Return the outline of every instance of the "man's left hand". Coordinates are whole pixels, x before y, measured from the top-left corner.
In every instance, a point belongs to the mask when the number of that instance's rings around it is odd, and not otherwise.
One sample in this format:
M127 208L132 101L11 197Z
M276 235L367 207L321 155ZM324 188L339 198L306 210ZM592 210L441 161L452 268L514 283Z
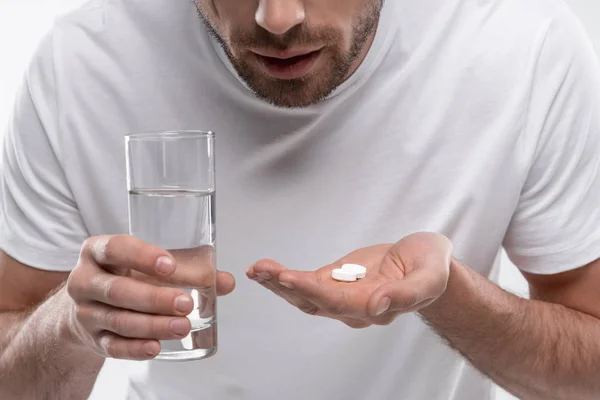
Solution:
M247 270L247 276L306 313L336 319L354 328L362 328L374 325L388 325L400 314L416 311L433 303L445 292L448 281L453 248L451 243L445 236L434 233L416 233L406 237L395 244L378 245L357 250L331 264L314 271L298 271L286 269L283 265L271 260L261 260ZM367 268L366 277L353 282L338 282L331 277L331 270L339 268L344 264L358 264Z

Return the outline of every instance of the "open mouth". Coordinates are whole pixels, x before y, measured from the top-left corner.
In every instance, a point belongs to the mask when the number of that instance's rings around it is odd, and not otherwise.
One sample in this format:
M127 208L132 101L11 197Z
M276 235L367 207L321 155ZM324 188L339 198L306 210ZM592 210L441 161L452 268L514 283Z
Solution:
M255 53L263 68L266 72L274 78L288 80L301 78L308 74L318 59L321 52L321 50L317 50L309 53L287 58L270 57L261 55Z

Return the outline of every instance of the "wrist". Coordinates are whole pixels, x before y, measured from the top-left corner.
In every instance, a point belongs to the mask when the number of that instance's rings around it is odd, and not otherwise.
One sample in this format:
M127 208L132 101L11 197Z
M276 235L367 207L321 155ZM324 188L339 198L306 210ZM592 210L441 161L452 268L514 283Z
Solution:
M462 304L468 303L475 284L468 268L457 260L452 258L449 268L449 278L444 293L428 306L418 311L426 320L444 316L449 317Z
M66 345L70 348L77 349L85 347L83 336L78 327L75 316L76 308L75 302L74 302L67 292L66 287L62 287L52 298L52 304L48 304L52 309L56 310L55 321L55 335Z

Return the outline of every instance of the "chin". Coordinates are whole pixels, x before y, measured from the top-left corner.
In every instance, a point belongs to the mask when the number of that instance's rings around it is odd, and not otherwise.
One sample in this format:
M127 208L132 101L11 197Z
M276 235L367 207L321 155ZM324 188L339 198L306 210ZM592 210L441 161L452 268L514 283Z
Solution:
M290 80L281 80L265 75L262 71L253 73L251 76L242 76L242 78L259 99L279 108L285 108L289 109L298 108L305 108L319 103L326 99L337 86L332 84L333 79L323 79L323 76L329 76L323 71L317 71L311 71L306 77Z
M287 82L279 84L271 85L267 88L253 89L256 96L260 99L280 108L305 108L319 103L325 99L329 93L324 93L320 90L315 89L313 85L307 86L305 81L300 82Z

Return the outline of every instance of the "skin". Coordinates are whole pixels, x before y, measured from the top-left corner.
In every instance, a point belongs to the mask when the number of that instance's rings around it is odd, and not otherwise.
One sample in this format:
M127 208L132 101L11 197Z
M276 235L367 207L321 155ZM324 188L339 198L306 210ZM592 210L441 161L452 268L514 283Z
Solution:
M465 357L479 370L505 389L522 399L591 399L597 399L600 392L600 372L597 361L600 357L600 260L568 272L552 275L524 274L531 288L531 299L523 299L505 291L452 257L452 244L444 236L433 233L418 233L407 237L394 244L379 245L358 250L331 264L310 272L289 270L273 260L261 260L247 270L248 276L305 313L335 319L355 328L389 324L401 313L416 312L453 348ZM331 269L340 267L344 263L360 264L368 268L367 277L352 283L337 282L330 277Z
M201 16L225 51L238 74L261 99L280 107L305 107L320 102L356 71L368 52L373 40L383 0L270 0L251 1L228 0L196 0L195 2ZM309 74L299 79L275 79L264 71L254 51L267 50L286 50L322 48L318 61Z
M140 360L153 359L160 351L159 340L180 339L190 333L190 322L185 316L192 310L193 300L186 292L170 286L181 284L192 287L206 286L215 281L218 295L225 295L233 291L236 282L231 274L220 272L208 279L206 274L192 274L186 266L185 255L175 260L169 252L125 235L92 237L83 244L79 263L70 274L45 272L31 268L0 252L0 391L0 398L39 399L53 398L70 399L83 399L88 397L105 358ZM196 261L202 263L211 260L211 252L203 251Z
M230 274L218 273L216 277L189 276L185 269L173 262L173 255L164 250L140 242L128 236L91 237L82 247L80 261L71 273L53 273L37 270L21 263L0 251L0 398L39 399L53 398L70 399L84 399L88 396L106 357L137 360L149 360L156 356L160 349L158 340L184 337L189 331L189 321L183 317L191 308L191 300L187 294L169 286L184 283L205 285L207 280L216 281L218 295L226 295L234 289L235 281ZM374 36L382 0L273 0L247 1L229 0L209 1L197 0L196 4L201 17L223 46L238 71L262 99L280 107L297 107L308 106L321 100L355 72L368 52ZM310 73L301 79L291 80L275 79L266 74L251 51L256 46L269 50L294 51L300 46L320 46L321 52ZM181 295L186 299L179 311L174 300ZM158 271L158 259L165 261L166 271Z
M524 399L594 399L600 390L596 361L600 355L600 313L598 287L600 280L600 261L568 273L551 276L528 276L534 300L524 300L505 292L452 258L451 242L439 235L424 233L405 238L398 242L355 251L336 263L313 272L291 271L271 260L260 261L248 270L248 276L305 312L339 320L354 328L389 324L401 313L418 312L448 343L499 384ZM189 323L183 316L191 310L190 297L169 285L184 283L206 285L207 276L191 276L173 260L173 254L126 236L92 237L83 245L79 262L71 274L45 272L31 268L0 252L0 398L39 399L87 399L106 357L139 360L152 359L159 352L159 339L182 338L189 330ZM235 68L259 97L279 107L306 107L322 100L359 67L372 42L381 0L213 0L196 0L199 13L224 48ZM266 74L251 51L255 47L284 51L303 46L322 46L321 57L307 76L294 80L275 79ZM368 278L350 285L330 281L329 270L342 262L358 263L369 267ZM236 285L231 275L219 272L215 278L219 295L229 294ZM188 300L176 304L179 295Z
M444 292L448 278L452 247L449 241L442 236L433 236L434 240L425 241L419 236L413 236L394 244L385 244L357 250L331 264L312 272L289 271L273 260L263 260L248 269L247 276L273 291L306 313L337 319L354 328L363 328L373 325L388 325L401 313L416 310L432 302ZM366 277L356 282L349 283L336 281L331 278L331 271L346 263L364 265L368 270ZM443 260L432 264L432 268L436 268L435 279L430 279L420 265L430 259ZM417 297L421 293L428 293L427 297ZM404 254L411 254L412 258L405 258ZM384 312L380 312L383 308L387 308Z

